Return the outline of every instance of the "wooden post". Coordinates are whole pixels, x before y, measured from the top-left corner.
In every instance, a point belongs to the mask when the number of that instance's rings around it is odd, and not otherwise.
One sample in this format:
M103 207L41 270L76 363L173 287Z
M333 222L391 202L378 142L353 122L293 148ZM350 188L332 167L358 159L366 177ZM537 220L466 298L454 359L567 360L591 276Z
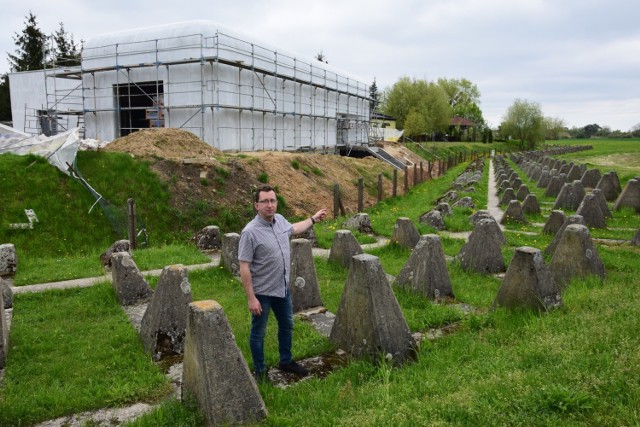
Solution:
M433 179L432 172L433 163L431 161L427 161L427 173L429 177L429 179Z
M378 190L377 201L380 202L382 201L383 197L383 177L382 173L379 173L378 176Z
M333 210L334 214L334 218L337 218L339 215L339 208L340 204L339 195L339 184L335 183L334 186L333 190L334 202L334 208Z
M359 213L363 212L363 194L364 186L363 177L359 177L358 180L358 207L357 212Z
M135 202L133 198L129 198L127 201L128 225L128 237L131 249L136 249L136 215Z
M407 194L408 192L408 171L409 171L407 166L405 166L404 169L404 194Z
M420 182L423 182L424 180L424 174L423 163L424 162L420 161Z
M417 165L418 164L414 163L413 172L413 184L414 188L416 186L418 181L417 182L418 177L417 172Z
M392 196L395 197L396 197L397 193L397 169L394 168L393 173L393 183Z

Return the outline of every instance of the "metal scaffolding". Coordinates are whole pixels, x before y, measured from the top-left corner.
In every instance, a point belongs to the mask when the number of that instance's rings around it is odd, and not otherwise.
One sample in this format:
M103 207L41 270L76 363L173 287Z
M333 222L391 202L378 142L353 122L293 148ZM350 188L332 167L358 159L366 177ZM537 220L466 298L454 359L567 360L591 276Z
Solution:
M302 60L292 55L268 48L216 30L213 35L202 32L127 41L106 40L105 44L85 46L82 55L82 66L75 68L56 68L47 72L47 109L53 117L83 115L87 137L110 140L143 128L154 127L182 128L192 132L211 145L220 149L244 151L271 150L315 150L369 144L369 86L351 77L342 75L320 62ZM77 83L57 84L61 79Z

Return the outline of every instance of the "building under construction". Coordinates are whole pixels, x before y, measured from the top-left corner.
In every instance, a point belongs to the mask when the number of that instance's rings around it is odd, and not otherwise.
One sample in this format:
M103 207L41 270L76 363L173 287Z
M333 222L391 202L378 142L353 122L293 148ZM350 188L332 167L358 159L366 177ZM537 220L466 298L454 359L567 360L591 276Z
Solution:
M263 45L234 34L209 21L195 21L108 34L89 40L83 48L81 66L10 74L11 99L15 128L30 133L54 134L77 125L85 129L85 137L108 141L141 129L160 127L181 128L191 131L212 146L225 151L292 150L325 150L367 144L369 139L369 90L367 84L322 62Z

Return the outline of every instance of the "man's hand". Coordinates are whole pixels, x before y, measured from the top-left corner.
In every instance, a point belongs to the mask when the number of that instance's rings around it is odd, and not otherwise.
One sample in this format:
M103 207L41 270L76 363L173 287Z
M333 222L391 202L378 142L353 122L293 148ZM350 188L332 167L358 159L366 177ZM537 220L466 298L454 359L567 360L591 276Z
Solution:
M249 311L253 314L257 316L260 316L262 312L261 305L258 299L254 297L255 298L248 299L248 303Z
M322 208L322 209L315 213L312 217L313 218L315 222L319 222L323 220L326 217L327 213L327 208Z

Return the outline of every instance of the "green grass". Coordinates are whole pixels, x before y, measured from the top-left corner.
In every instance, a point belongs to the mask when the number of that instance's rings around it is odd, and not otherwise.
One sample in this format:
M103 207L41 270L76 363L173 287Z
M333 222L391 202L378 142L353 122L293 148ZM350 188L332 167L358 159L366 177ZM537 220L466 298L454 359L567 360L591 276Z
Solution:
M116 301L111 287L107 282L90 288L15 295L13 319L9 344L9 360L0 394L0 425L26 425L72 413L105 407L129 404L142 400L153 401L167 394L170 389L167 379L143 351L139 338Z
M396 368L383 362L353 361L322 379L313 378L282 389L266 385L259 386L270 416L260 425L300 426L492 425L554 426L559 425L640 425L640 313L639 248L627 244L614 246L597 245L607 272L606 279L574 279L563 293L564 307L548 313L490 310L501 281L497 278L463 271L457 261L449 262L448 269L456 299L453 304L436 304L395 288L394 292L413 333L448 326L454 330L440 339L422 341L416 360ZM0 389L0 425L31 424L65 414L140 401L156 402L166 396L159 408L128 425L143 426L197 426L204 422L193 402L181 403L168 397L168 385L159 367L151 364L130 324L118 306L109 283L91 288L16 296L5 379ZM213 299L222 304L240 350L251 365L248 346L249 316L241 284L220 267L189 273L194 300ZM415 188L406 196L387 201L369 212L375 231L390 237L396 218L404 215L417 222L417 217L434 206L434 202L466 165L460 165L443 177ZM336 314L348 273L346 269L318 257L315 263L324 306ZM296 318L294 337L294 357L301 358L333 352L334 347L308 324ZM541 229L531 225L509 225L503 254L507 263L518 246L546 248L552 236L525 233ZM170 264L190 256L179 246L133 252L138 265ZM379 257L385 271L396 275L410 256L410 250L391 246L367 251ZM640 226L640 216L625 209L608 221L612 233ZM268 365L277 363L277 338L272 320L265 344ZM445 255L456 256L465 240L441 236ZM341 222L326 221L316 227L319 235L331 236ZM449 221L462 230L468 211L459 211ZM472 314L460 311L457 303L474 307ZM478 209L486 207L475 198L486 191L486 187L473 196Z

